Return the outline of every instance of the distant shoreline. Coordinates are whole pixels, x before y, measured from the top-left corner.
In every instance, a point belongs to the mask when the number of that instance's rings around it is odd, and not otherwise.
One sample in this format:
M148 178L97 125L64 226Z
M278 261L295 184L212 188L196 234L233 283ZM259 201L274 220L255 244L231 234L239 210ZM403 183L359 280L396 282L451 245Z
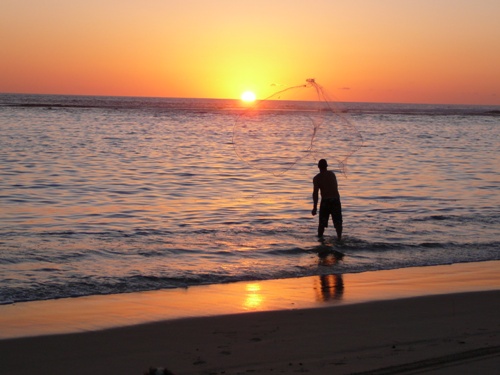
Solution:
M181 106L189 103L191 107L172 107L176 109L199 109L196 102L205 104L200 107L205 108L210 104L215 105L222 103L232 103L231 108L223 109L248 109L250 105L243 103L240 99L168 97L128 96L60 94L10 93L0 93L0 107L5 106L33 108L40 107L46 107L63 108L67 107L82 108L127 108L122 102L132 104L138 100L146 107L156 105L160 107L166 103L176 103ZM340 106L339 111L353 113L378 113L393 107L399 107L399 114L424 113L435 114L439 108L443 114L459 111L466 114L477 115L500 115L500 105L494 104L433 103L377 102L344 102L332 101ZM34 98L35 102L20 103L20 102L5 101L8 97L17 99L24 98ZM73 103L57 103L71 98ZM93 104L88 101L100 100L100 104ZM264 102L264 99L257 99L256 104ZM269 100L269 102L287 102L278 100ZM38 100L51 98L49 102ZM142 108L140 105L132 108ZM295 102L303 102L299 100Z

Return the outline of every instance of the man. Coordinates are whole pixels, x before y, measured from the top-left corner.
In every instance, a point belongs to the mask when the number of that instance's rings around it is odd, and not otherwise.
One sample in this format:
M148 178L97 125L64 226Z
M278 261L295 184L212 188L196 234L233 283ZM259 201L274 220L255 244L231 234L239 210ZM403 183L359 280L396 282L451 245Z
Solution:
M318 161L318 167L320 171L313 179L313 202L314 206L312 211L312 215L315 216L317 212L318 196L318 191L321 191L321 201L319 214L318 237L322 237L324 233L325 228L327 228L330 215L332 216L332 220L337 233L338 240L341 240L342 234L342 212L340 198L336 176L333 171L327 171L328 164L324 158Z

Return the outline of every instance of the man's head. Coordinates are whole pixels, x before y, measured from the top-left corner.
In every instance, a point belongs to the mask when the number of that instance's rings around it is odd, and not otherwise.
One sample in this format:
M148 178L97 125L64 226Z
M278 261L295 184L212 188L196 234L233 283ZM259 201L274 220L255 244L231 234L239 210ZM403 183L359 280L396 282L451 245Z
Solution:
M328 165L326 160L324 159L320 159L322 160L319 160L318 164L318 168L321 170L326 170Z

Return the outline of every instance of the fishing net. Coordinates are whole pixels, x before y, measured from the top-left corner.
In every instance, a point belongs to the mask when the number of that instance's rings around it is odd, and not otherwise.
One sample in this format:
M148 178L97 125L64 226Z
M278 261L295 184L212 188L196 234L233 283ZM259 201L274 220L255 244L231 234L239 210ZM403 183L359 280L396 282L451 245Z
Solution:
M309 157L316 161L323 158L328 160L330 165L337 163L340 171L345 174L345 167L348 158L361 147L363 140L361 134L350 120L347 114L339 109L337 104L330 99L322 87L316 83L314 79L308 79L305 84L284 89L257 103L246 110L238 117L233 130L233 146L238 157L252 168L268 172L277 176L282 174L289 170L304 158Z

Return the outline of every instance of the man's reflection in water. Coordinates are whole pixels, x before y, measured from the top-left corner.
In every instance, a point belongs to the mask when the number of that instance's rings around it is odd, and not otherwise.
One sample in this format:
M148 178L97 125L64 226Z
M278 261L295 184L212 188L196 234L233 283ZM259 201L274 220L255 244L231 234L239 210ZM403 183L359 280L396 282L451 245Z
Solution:
M319 278L319 286L320 287L316 288L317 292L317 299L325 302L333 300L341 300L343 296L344 290L344 286L343 282L342 275L320 275Z
M344 286L343 279L341 274L331 274L327 275L319 275L319 282L317 283L315 288L317 296L317 300L324 301L341 300L343 296L344 290ZM343 257L343 253L336 253L322 254L319 255L319 265L324 266L331 267L338 263Z

